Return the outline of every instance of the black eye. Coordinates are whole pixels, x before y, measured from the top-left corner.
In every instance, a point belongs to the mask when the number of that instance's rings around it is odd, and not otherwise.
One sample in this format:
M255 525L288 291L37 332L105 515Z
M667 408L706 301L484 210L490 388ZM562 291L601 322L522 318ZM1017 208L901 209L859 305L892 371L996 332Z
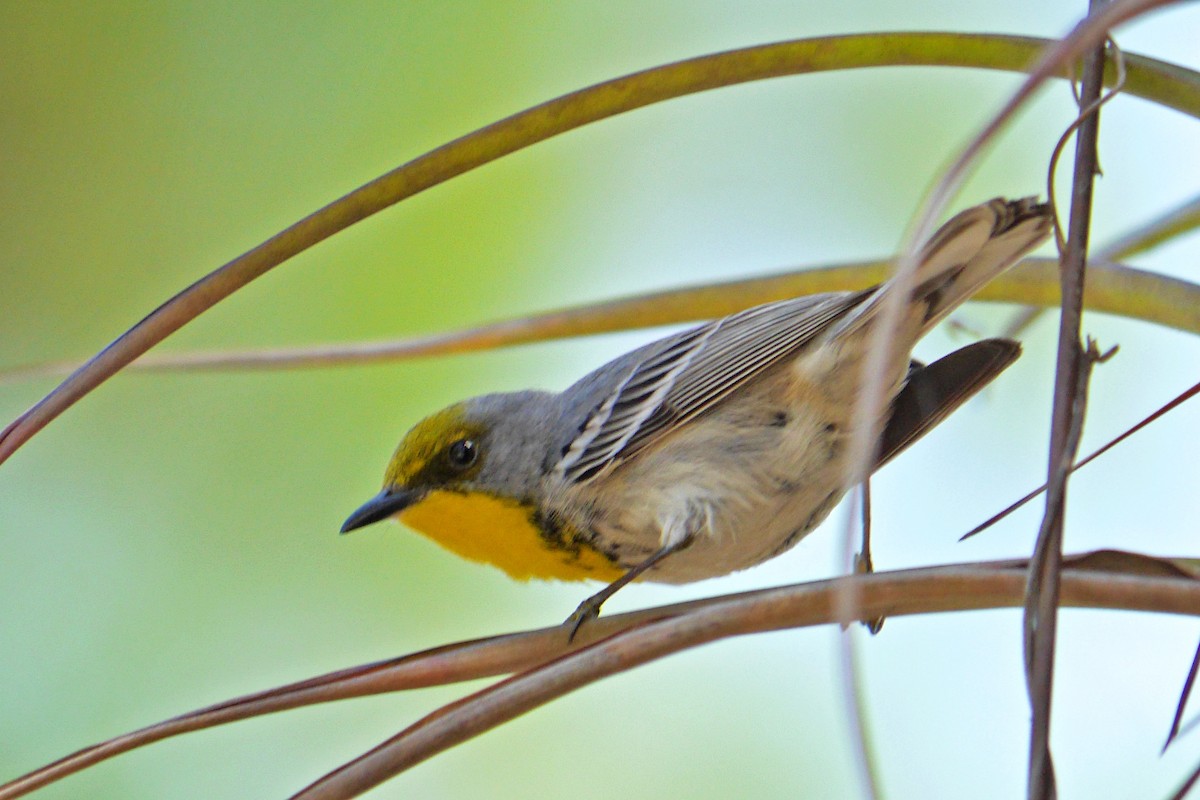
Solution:
M473 465L478 456L478 449L476 443L470 439L461 439L451 444L447 451L447 457L451 465L457 469L464 469Z

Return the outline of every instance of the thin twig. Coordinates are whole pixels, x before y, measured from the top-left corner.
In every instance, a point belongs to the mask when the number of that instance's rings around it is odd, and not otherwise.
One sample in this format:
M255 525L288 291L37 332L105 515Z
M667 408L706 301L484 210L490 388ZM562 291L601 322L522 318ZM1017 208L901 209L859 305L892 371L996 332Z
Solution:
M1062 557L1062 537L1066 486L1082 427L1090 362L1085 360L1080 341L1084 278L1092 201L1092 187L1097 165L1096 148L1099 119L1097 102L1103 83L1105 47L1103 42L1085 55L1080 100L1090 111L1078 129L1068 237L1062 265L1062 301L1047 486L1047 506L1030 565L1024 632L1026 678L1032 712L1027 791L1030 800L1054 800L1057 795L1049 738L1055 646ZM1098 17L1106 10L1102 0L1092 0L1089 17Z
M1096 251L1089 260L1089 285L1085 292L1085 304L1090 308L1095 307L1088 296L1105 265L1130 259L1184 234L1200 228L1200 197L1199 195L1130 231ZM1046 306L1027 306L1014 316L1001 334L1005 338L1017 338L1045 313ZM1 381L4 373L0 373Z
M1165 753L1168 748L1179 734L1186 706L1194 687L1200 667L1200 645L1198 645L1182 689L1167 737L1160 753Z
M884 406L884 377L890 352L889 340L898 328L903 306L912 286L917 267L918 245L932 235L936 221L966 178L984 149L1046 80L1076 58L1099 49L1099 69L1092 66L1093 55L1085 61L1084 97L1090 102L1098 98L1103 84L1103 42L1114 24L1162 4L1156 0L1118 0L1107 6L1098 5L1066 36L1044 53L1017 90L952 160L921 205L891 277L895 289L883 296L868 340L852 417L853 432L847 447L847 485L860 483L868 475L875 445L874 425ZM1044 745L1046 756L1031 756L1031 783L1035 775L1050 776L1048 740L1041 742L1039 728L1048 732L1049 690L1045 690L1045 725L1040 724L1035 713L1033 752ZM1038 599L1037 608L1057 604L1058 591L1057 574L1061 560L1061 547L1049 525L1050 536L1040 536L1038 540L1051 539L1051 552L1055 553L1051 567L1050 596ZM838 613L846 619L858 617L857 584L848 581L837 595ZM1055 618L1051 616L1048 629L1038 634L1040 658L1051 657ZM852 523L849 519L842 533L843 563L852 564ZM1077 310L1082 308L1082 278L1071 286L1079 296L1071 299ZM1081 128L1080 141L1086 138L1089 129L1094 143L1095 121L1089 121ZM1031 791L1031 799L1053 800L1052 779L1049 793ZM1072 232L1081 233L1086 244L1086 226L1079 229L1073 204ZM1031 697L1038 697L1037 680L1044 674L1040 668L1031 684ZM1075 458L1071 454L1058 471L1064 481L1067 469ZM1094 151L1089 162L1089 201L1086 207L1090 210L1090 177L1095 168ZM859 761L867 759L865 742L859 742ZM1081 249L1078 270L1081 277L1087 247ZM873 780L871 768L864 771L865 784ZM1078 319L1072 345L1078 351ZM1077 354L1063 364L1078 364ZM1072 379L1079 373L1077 367L1069 373ZM1027 624L1034 619L1030 612L1026 613ZM1049 646L1042 637L1048 634Z
M1056 205L1056 185L1057 167L1063 150L1080 125L1123 91L1127 82L1126 58L1113 38L1107 37L1106 42L1115 66L1116 78L1112 88L1097 99L1084 107L1078 86L1073 77L1069 82L1076 105L1082 109L1075 119L1063 132L1053 148L1047 173L1047 198L1050 205ZM1036 322L1044 314L1044 309L1030 306L1025 308L1011 321L1002 334L1006 338L1016 338ZM1057 215L1054 220L1054 235L1057 248L1060 253L1066 249L1066 243ZM1099 164L1095 170L1100 174Z
M1193 771L1185 780L1171 797L1170 800L1184 800L1200 778L1200 765L1197 765Z
M1047 199L1052 205L1056 204L1056 195L1055 182L1059 160L1068 141L1085 121L1096 116L1100 108L1111 101L1124 90L1127 78L1124 54L1112 38L1108 36L1106 43L1116 70L1116 80L1111 89L1083 107L1081 97L1076 91L1076 83L1071 83L1074 97L1081 110L1075 119L1062 134L1053 149L1047 174ZM1057 217L1055 219L1054 230L1056 243L1060 253L1068 248ZM1094 174L1102 174L1097 162ZM1103 70L1103 63L1099 69Z
M860 660L851 624L843 623L839 640L839 669L841 680L841 695L846 707L846 716L850 729L851 750L860 780L862 797L866 800L878 800L881 796L881 782L867 712ZM862 550L856 560L854 572L858 574L870 574L873 570L870 552L870 498L868 477L860 485L851 502L852 514L856 504L861 513L862 537ZM844 590L836 592L841 605L841 598L850 597L855 605L860 599L857 592ZM872 625L876 617L862 619L867 626Z
M1131 436L1200 393L1200 382L1198 382L1084 458L1076 463L1071 469L1073 474ZM959 538L962 541L975 536L1009 515L1046 490L1048 484L1044 484L978 525Z

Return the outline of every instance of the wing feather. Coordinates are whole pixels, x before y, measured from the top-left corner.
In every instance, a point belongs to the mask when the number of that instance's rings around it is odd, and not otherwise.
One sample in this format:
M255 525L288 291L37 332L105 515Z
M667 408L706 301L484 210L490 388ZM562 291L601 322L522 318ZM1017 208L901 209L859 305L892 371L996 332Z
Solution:
M889 291L887 284L860 292L813 295L763 305L678 333L626 355L590 374L564 393L568 401L592 409L580 427L563 431L562 457L554 467L569 480L583 482L594 477L725 400L733 392L788 359L820 335L842 335L870 319ZM1048 208L1028 198L1011 202L997 199L960 213L934 234L921 252L911 302L922 301L927 305L922 334L982 285L1047 237L1051 216ZM956 360L932 375L939 376L958 364ZM981 368L980 386L991 373ZM969 392L975 386L963 378Z
M596 474L612 461L639 429L644 420L659 406L675 382L676 376L686 368L724 320L716 320L667 338L637 352L645 357L635 359L617 387L591 412L578 433L565 449L557 467L569 480L578 481Z
M854 293L833 293L802 297L755 307L669 337L625 357L631 361L615 389L593 410L565 450L557 467L570 481L581 482L590 479L721 402L740 387L786 359L858 305L874 290Z

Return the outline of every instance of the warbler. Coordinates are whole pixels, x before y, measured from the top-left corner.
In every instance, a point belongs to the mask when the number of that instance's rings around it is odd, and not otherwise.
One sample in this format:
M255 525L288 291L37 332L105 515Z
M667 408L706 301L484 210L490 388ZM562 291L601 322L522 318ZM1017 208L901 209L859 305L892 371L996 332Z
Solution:
M404 436L387 467L383 489L345 520L343 533L392 516L466 559L490 563L517 579L601 580L609 583L567 618L576 628L619 588L634 579L683 584L751 567L788 550L827 516L851 485L848 445L855 433L855 404L879 311L898 282L893 280L862 291L816 294L762 305L679 332L627 353L591 372L561 393L534 391L482 395L453 405L422 420ZM1031 197L1011 202L997 198L954 216L923 245L897 327L886 337L885 412L869 432L879 443L873 465L877 468L935 425L1017 359L1021 347L1011 340L991 339L969 345L928 366L910 359L914 344L954 308L1049 236L1051 211Z

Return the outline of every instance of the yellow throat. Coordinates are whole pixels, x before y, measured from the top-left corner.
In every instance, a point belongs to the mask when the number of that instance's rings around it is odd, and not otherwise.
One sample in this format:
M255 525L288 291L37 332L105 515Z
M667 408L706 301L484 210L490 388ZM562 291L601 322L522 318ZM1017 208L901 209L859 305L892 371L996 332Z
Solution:
M574 542L565 543L558 537L546 535L535 521L537 509L513 500L476 492L470 493L436 490L397 515L402 522L459 556L475 561L493 564L517 580L540 579L613 581L625 572L600 551L584 543Z

